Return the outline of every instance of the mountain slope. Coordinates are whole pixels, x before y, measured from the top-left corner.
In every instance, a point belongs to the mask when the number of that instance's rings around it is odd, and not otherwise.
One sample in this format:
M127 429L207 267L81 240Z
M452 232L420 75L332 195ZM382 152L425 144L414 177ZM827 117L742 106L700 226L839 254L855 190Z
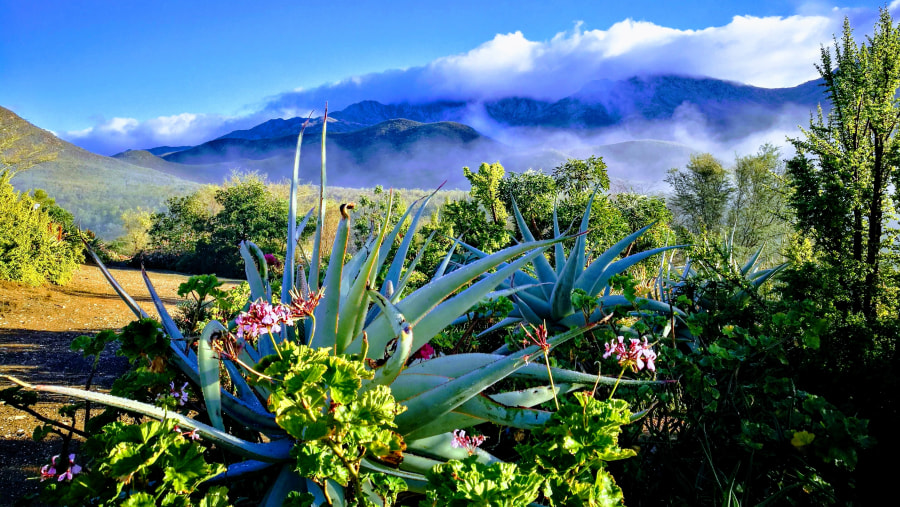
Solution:
M502 151L500 145L467 126L454 122L421 123L404 119L394 119L349 132L329 132L327 140L329 175L329 181L341 186L366 187L381 184L409 187L430 188L449 178L453 183L447 188L463 187L462 166L479 164L485 156ZM192 148L162 156L163 161L182 167L195 167L218 168L219 180L231 169L256 170L265 173L272 181L289 177L292 168L297 131L285 136L261 139L219 138ZM318 181L321 137L314 131L304 136L301 178L305 181ZM212 170L198 169L196 174L212 174ZM292 124L299 129L299 123Z
M20 138L16 143L30 143L56 155L55 160L42 163L16 173L11 182L20 191L42 188L62 206L72 212L83 228L90 229L105 239L113 239L122 233L120 216L124 210L137 207L149 209L159 209L167 197L186 193L196 188L196 184L166 173L94 154L61 140L49 132L36 127L5 108L0 107L0 138L15 135Z

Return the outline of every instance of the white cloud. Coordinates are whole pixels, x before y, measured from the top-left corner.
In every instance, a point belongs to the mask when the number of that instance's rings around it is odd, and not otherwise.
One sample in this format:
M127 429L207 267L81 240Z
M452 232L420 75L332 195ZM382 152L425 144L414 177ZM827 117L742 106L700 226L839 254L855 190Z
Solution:
M840 33L843 17L848 15L861 36L869 30L877 13L874 9L831 9L815 2L801 6L797 15L782 17L736 16L726 25L692 30L677 29L627 18L605 29L585 29L582 23L547 40L531 40L520 31L499 35L464 53L439 58L424 66L347 77L341 81L307 89L298 88L264 100L260 111L241 118L227 118L219 115L186 113L140 121L130 118L112 118L83 131L70 132L62 136L103 154L150 146L198 144L237 128L247 128L271 118L305 115L312 109L320 111L327 100L331 110L339 110L353 103L369 99L387 103L455 100L476 103L504 97L522 96L555 101L576 93L591 81L620 79L658 74L674 74L711 77L765 87L790 87L818 77L815 67L821 46L830 44L834 34ZM900 0L893 0L889 9L900 9Z
M440 99L471 101L517 96L554 100L573 94L590 81L601 79L625 79L636 75L673 74L711 77L765 87L790 87L818 77L813 64L818 60L821 44L828 44L840 29L845 11L818 11L814 14L783 17L735 16L727 25L696 30L679 30L644 21L623 20L606 29L584 30L582 23L545 41L531 41L521 32L501 34L467 52L440 58L424 66L351 77L338 82L298 92L289 92L272 98L267 109L272 115L285 108L308 109L328 101L337 109L360 100L371 99L387 103L400 101L419 102Z
M239 128L246 128L260 122L260 117L229 118L218 115L210 115L186 113L176 115L164 116L142 121L132 118L115 117L109 120L100 120L92 127L86 129L61 133L59 137L74 143L90 151L101 154L110 155L129 149L141 149L167 145L175 146L199 144Z

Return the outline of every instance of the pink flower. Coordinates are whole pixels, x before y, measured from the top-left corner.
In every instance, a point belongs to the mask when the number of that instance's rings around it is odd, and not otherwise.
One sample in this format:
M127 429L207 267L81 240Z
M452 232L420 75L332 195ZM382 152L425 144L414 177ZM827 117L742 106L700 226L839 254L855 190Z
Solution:
M629 366L635 372L645 368L655 372L655 360L657 356L645 337L642 342L637 339L630 339L630 343L626 346L624 336L618 336L616 340L611 340L605 347L604 359L609 357L615 355L618 362L622 367Z
M486 437L482 435L474 436L466 436L465 431L457 429L453 431L453 439L450 444L454 448L465 448L469 455L473 455L478 447L483 443Z
M265 254L264 257L266 264L270 266L277 267L281 266L281 261L276 257L272 254Z
M412 359L418 359L427 360L435 355L435 350L430 344L426 343L412 355Z
M278 333L281 329L281 324L284 323L289 325L293 323L290 308L285 305L279 305L273 306L267 302L260 299L250 305L248 311L240 314L235 320L237 327L237 337L244 337L246 334L250 339L254 339L263 333Z
M73 476L79 474L83 468L75 463L75 454L70 454L68 466L64 472L60 473L57 480L60 482L65 480L70 481L72 480ZM56 465L56 461L59 455L51 457L52 466L45 465L41 469L41 481L53 478L57 475Z
M47 479L51 479L55 477L56 473L55 468L48 465L44 465L41 469L41 482Z

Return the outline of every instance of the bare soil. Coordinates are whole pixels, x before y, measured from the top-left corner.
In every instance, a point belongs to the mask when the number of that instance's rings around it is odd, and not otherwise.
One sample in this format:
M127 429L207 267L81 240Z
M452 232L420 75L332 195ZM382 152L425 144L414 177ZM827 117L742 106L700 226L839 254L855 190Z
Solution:
M33 384L48 384L83 387L91 370L92 361L84 359L80 353L70 351L69 346L73 338L107 329L120 329L136 318L116 293L96 266L83 264L68 285L31 287L0 280L0 374L11 375ZM39 468L62 449L62 439L50 438L36 443L31 437L33 429L41 423L35 417L0 402L0 505L12 505L20 498L38 490ZM153 317L158 317L139 269L114 269L110 270L121 286ZM101 357L99 369L93 380L92 390L108 391L116 377L125 371L128 363L108 348ZM170 272L149 272L149 278L171 314L179 299L176 288L189 277ZM41 394L35 411L47 417L58 419L57 409L71 401L63 397ZM0 379L0 390L13 386L5 379Z

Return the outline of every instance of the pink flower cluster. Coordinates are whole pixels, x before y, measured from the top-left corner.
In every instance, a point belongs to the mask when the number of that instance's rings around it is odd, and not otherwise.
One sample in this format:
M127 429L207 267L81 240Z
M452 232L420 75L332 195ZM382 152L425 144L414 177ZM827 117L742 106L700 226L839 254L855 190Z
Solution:
M323 296L323 290L303 297L296 293L292 293L294 301L291 305L282 304L273 305L261 299L251 304L247 312L241 313L235 320L237 327L237 336L252 340L264 333L276 333L280 331L282 324L291 326L298 320L312 316L316 307Z
M609 357L615 355L619 365L631 367L633 371L637 372L645 367L651 371L655 371L655 366L654 362L657 356L645 337L642 341L632 338L626 347L624 336L618 336L617 340L612 340L605 345L604 359Z
M63 472L58 474L58 481L66 480L71 481L74 475L76 475L82 471L82 467L74 463L75 458L75 454L70 454L68 466L66 468ZM51 465L44 465L41 469L41 481L57 477L57 460L60 455L52 456Z
M426 343L414 353L411 357L413 360L418 359L427 360L435 355L435 350L430 344Z
M485 441L486 437L482 435L472 436L466 436L465 431L457 429L453 431L453 439L450 445L454 448L465 448L469 455L474 454L477 448Z
M187 402L188 398L188 393L186 389L188 385L186 381L180 389L175 389L174 381L170 383L170 396L174 397L179 401L179 405L183 406Z
M235 320L237 327L237 336L253 339L264 333L278 333L281 329L281 324L292 325L294 320L291 314L290 307L286 305L278 305L274 306L267 302L260 299L250 305L248 311L240 314Z
M173 427L173 431L179 433L183 436L192 440L198 441L200 440L200 436L197 429L191 430L183 433L180 427L176 425Z

